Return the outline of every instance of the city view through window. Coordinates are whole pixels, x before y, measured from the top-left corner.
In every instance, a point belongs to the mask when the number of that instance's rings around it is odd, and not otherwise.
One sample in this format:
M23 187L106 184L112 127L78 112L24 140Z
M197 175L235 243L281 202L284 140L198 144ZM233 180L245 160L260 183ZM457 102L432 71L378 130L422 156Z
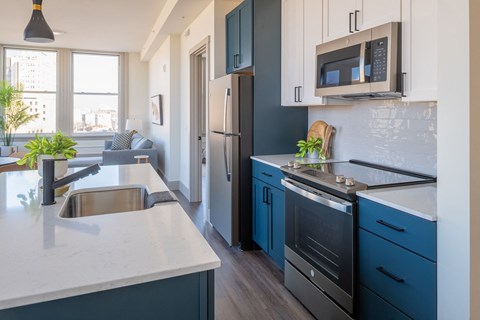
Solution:
M119 82L119 55L90 54L84 53L73 53L73 63L72 70L59 70L73 74L73 106L57 106L57 52L36 50L5 48L5 80L16 86L23 87L23 100L29 107L30 114L38 114L37 119L19 128L17 132L29 134L38 133L56 133L57 112L61 112L67 108L73 108L73 133L79 134L86 133L103 133L116 132L118 128Z
M74 133L105 132L117 132L118 124L119 61L119 56L115 55L85 54L83 53L73 53L74 77Z
M27 111L31 114L38 114L37 119L19 128L16 133L52 133L56 131L56 93L57 53L52 51L25 50L15 49L5 49L5 80L15 86L22 87L24 91L23 98L24 103L31 108Z

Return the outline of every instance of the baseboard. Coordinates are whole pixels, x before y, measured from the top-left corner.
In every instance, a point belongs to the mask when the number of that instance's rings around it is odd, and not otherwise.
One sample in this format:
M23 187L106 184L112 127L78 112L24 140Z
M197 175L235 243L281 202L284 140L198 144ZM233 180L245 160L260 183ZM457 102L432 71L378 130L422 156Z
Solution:
M174 181L169 181L165 176L162 170L158 169L157 168L157 172L169 189L173 191L174 190L179 190L179 186L180 182L178 180Z
M190 202L190 193L189 188L185 186L182 182L179 182L179 189L182 194L186 197L189 202Z

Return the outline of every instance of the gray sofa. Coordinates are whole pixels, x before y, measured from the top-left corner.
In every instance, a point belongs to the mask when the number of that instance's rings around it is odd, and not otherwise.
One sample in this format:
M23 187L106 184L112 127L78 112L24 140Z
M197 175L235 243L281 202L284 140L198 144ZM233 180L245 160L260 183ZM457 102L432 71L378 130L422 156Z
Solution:
M133 164L137 162L134 156L139 155L149 155L149 162L155 170L157 170L158 164L158 156L157 149L153 145L151 141L136 133L132 138L130 149L118 150L111 150L112 144L112 140L106 140L105 143L103 153L103 165Z

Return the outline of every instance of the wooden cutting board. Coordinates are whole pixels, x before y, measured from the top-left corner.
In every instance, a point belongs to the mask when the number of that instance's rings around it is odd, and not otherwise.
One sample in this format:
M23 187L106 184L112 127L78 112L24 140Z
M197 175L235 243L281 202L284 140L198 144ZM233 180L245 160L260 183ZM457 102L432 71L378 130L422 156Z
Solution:
M322 146L322 150L323 150L326 157L330 156L329 155L329 151L330 139L333 131L333 127L325 122L321 120L318 120L313 123L308 132L307 136L307 140L311 137L317 138L321 138L323 142Z

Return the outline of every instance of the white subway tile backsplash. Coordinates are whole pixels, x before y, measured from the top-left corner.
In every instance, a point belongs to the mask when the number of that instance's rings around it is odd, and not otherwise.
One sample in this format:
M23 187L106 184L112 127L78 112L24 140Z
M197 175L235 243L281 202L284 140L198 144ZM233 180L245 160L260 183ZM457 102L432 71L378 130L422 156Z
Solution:
M332 143L333 157L337 159L358 159L419 172L436 175L437 165L437 106L435 102L407 103L391 100L383 101L361 101L355 102L351 105L314 107L309 107L309 125L318 120L323 120L335 127L336 131Z

